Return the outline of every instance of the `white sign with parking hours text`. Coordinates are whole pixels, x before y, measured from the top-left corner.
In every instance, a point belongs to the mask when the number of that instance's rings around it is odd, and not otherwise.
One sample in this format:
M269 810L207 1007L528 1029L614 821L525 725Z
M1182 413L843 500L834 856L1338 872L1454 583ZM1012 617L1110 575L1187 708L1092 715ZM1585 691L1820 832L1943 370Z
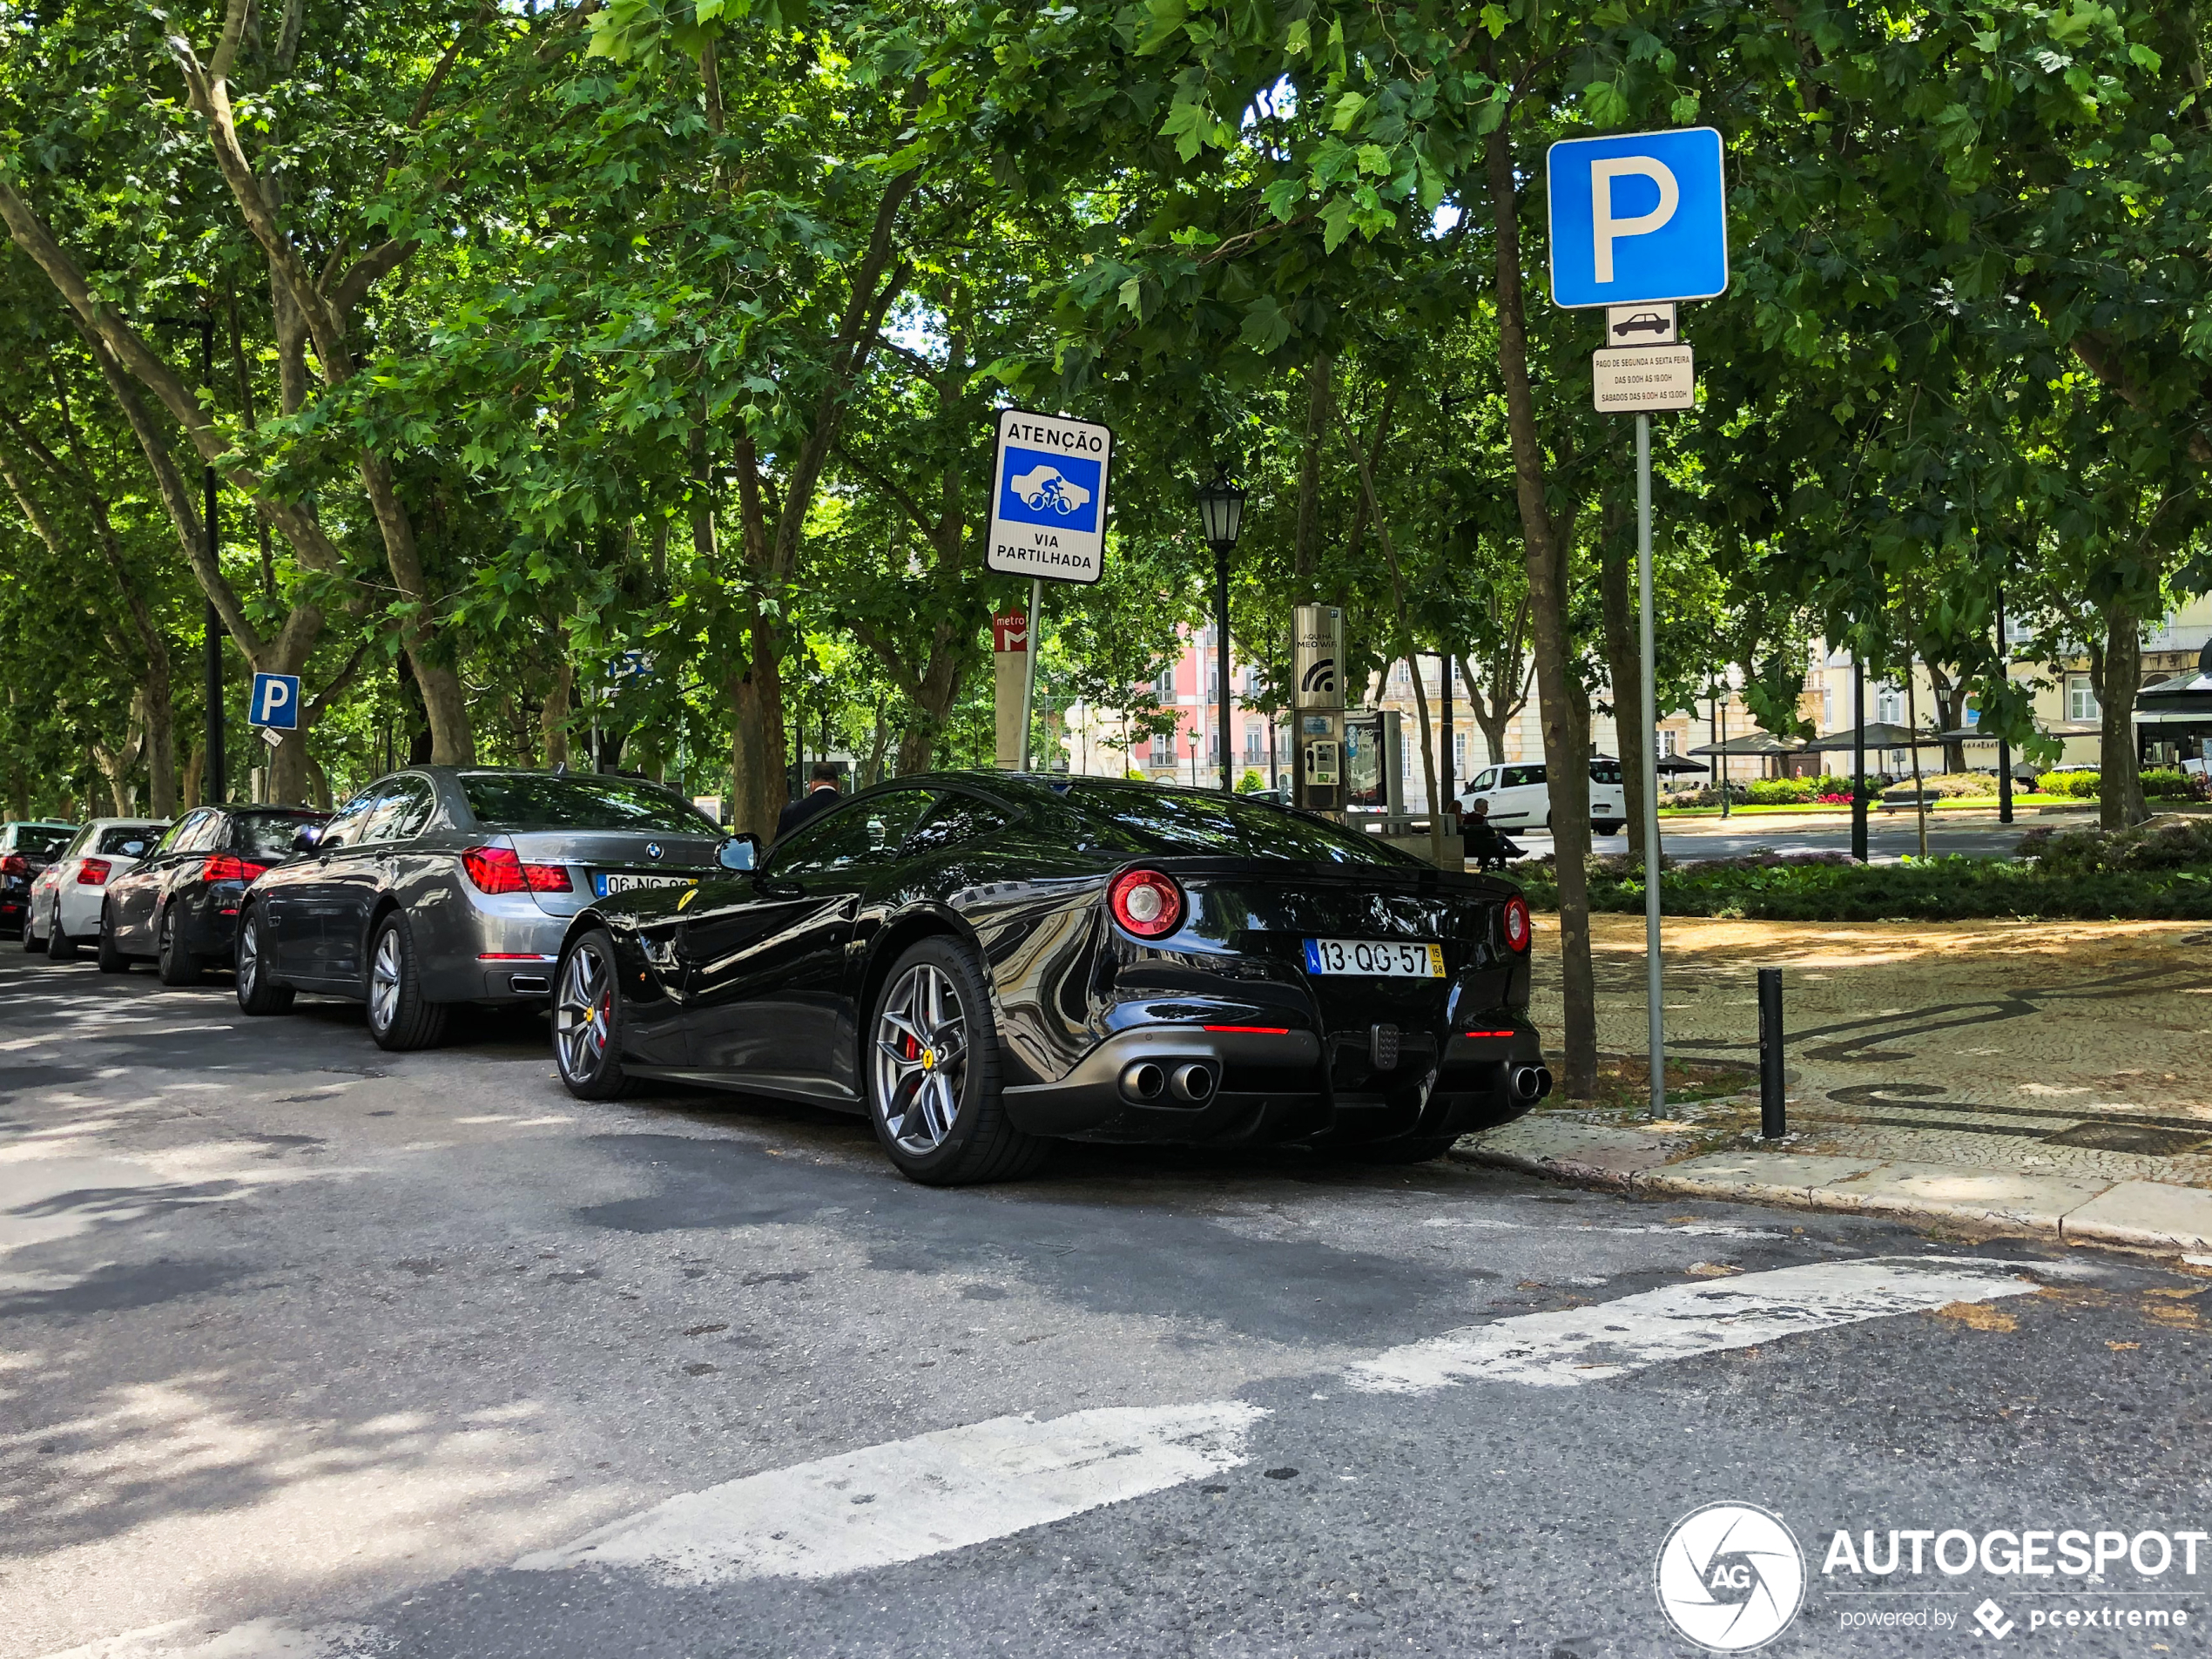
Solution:
M1689 410L1696 405L1692 348L1685 345L1601 348L1593 354L1595 408L1601 413L1634 413L1657 410Z

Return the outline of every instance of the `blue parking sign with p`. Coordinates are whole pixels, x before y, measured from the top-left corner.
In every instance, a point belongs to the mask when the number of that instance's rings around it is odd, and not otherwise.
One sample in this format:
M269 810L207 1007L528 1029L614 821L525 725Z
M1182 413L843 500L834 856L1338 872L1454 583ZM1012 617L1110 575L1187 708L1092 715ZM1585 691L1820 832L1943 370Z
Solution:
M1725 291L1729 280L1722 139L1716 129L1702 127L1560 141L1549 148L1547 161L1552 288L1554 303L1568 308L1714 299Z
M252 685L249 724L286 731L298 728L300 681L298 676L256 672Z

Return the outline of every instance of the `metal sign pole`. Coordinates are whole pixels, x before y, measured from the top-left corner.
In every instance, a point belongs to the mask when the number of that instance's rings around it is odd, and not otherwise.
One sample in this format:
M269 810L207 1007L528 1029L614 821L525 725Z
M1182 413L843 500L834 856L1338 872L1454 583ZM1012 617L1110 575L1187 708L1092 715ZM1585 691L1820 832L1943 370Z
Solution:
M1654 1118L1664 1117L1666 1104L1661 920L1661 853L1657 806L1656 666L1651 505L1650 416L1641 413L1636 415L1637 493L1641 665L1642 682L1643 834L1645 855L1647 962L1650 1112Z
M1022 706L1022 728L1019 771L1029 771L1032 754L1031 725L1034 707L1040 641L1039 624L1043 585L1041 578L1033 578L1028 617L1028 637Z

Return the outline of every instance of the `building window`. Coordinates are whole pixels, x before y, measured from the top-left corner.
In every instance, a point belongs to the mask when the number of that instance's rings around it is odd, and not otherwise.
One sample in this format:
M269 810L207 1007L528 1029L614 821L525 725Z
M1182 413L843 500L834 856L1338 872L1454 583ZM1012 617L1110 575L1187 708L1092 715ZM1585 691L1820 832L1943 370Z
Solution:
M2094 693L2092 678L2086 674L2067 675L2066 685L2066 718L2070 721L2090 722L2101 720L2101 710Z
M1672 757L1678 754L1680 734L1673 729L1661 728L1657 733L1657 752L1660 757Z
M1171 765L1175 763L1174 738L1171 734L1157 734L1152 738L1150 748L1150 762L1155 766Z
M1210 765L1218 764L1221 759L1219 729L1216 727L1209 732L1207 742L1207 760Z
M1256 762L1261 759L1263 752L1263 738L1262 728L1258 724L1247 724L1244 727L1244 757L1249 761Z
M1835 692L1832 687L1824 685L1821 691L1822 705L1822 716L1821 724L1824 731L1833 731L1835 724Z
M1163 705L1172 704L1176 699L1175 668L1171 665L1160 672L1154 684L1154 693L1157 699Z
M1905 698L1901 688L1884 685L1877 690L1875 718L1881 723L1903 724L1905 714Z
M1453 733L1453 771L1455 778L1464 779L1467 775L1467 738L1464 732Z

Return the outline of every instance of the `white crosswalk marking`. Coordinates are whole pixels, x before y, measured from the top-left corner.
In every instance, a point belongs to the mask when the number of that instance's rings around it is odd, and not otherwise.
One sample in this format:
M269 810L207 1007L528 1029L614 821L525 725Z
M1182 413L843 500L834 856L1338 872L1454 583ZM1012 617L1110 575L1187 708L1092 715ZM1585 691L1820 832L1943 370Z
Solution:
M1181 1406L1092 1410L1045 1421L1011 1416L862 1449L676 1496L560 1548L523 1557L517 1568L550 1571L597 1563L641 1569L671 1585L766 1577L824 1578L948 1552L1202 1478L1244 1463L1247 1432L1266 1412L1237 1401ZM1605 1379L1660 1363L1911 1312L2032 1292L2039 1287L2008 1264L1959 1258L1896 1258L1812 1264L1669 1287L1584 1308L1514 1317L1391 1350L1351 1368L1349 1381L1366 1391L1418 1394L1473 1379L1554 1387Z
M518 1569L558 1569L597 1563L642 1568L665 1584L691 1584L764 1577L822 1578L910 1561L1001 1537L1103 1506L1196 1480L1245 1462L1245 1433L1266 1412L1239 1401L1187 1406L1091 1410L1041 1422L1027 1417L1004 1417L833 1456L677 1496L561 1548L523 1557Z
M1357 1389L1418 1394L1467 1380L1503 1381L1541 1386L1568 1386L1606 1379L1672 1359L1759 1345L1789 1336L1908 1312L2032 1292L2040 1288L2011 1264L1965 1258L1898 1258L1815 1264L1672 1286L1587 1307L1517 1316L1398 1347L1351 1367L1348 1379Z

